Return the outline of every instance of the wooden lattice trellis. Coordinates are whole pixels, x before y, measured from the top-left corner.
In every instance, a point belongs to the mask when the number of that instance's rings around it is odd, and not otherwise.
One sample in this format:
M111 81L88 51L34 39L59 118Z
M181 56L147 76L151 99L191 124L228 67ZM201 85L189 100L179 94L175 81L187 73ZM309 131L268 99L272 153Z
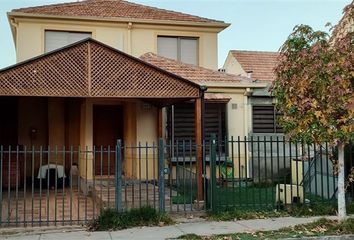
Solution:
M89 39L48 54L35 58L0 71L0 95L5 96L35 96L68 97L108 97L131 98L198 98L200 93L198 86L179 77L164 71L135 58L111 48L92 39Z

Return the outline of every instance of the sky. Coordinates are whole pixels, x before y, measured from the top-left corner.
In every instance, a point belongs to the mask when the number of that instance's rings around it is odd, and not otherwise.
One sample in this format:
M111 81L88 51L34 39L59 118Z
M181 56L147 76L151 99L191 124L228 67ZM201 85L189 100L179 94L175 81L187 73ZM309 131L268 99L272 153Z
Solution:
M293 27L299 24L307 24L317 30L321 30L328 31L328 27L325 27L326 23L330 23L334 25L341 19L344 7L352 1L350 0L128 0L130 1L152 6L191 14L224 21L232 25L220 33L218 37L218 61L220 68L223 64L230 49L245 50L270 51L277 51L292 31ZM71 2L76 0L0 0L0 69L15 63L16 57L15 49L6 13L12 9L23 7L42 5L65 2Z

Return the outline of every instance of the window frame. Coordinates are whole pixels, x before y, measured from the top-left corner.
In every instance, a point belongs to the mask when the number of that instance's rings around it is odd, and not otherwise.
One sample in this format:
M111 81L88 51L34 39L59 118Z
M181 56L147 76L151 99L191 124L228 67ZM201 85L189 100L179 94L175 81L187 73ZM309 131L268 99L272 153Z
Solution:
M157 46L156 51L158 55L158 38L172 38L177 39L177 57L176 61L178 61L184 63L186 62L184 62L181 61L181 40L185 39L190 40L196 40L196 66L199 66L200 59L199 58L200 51L199 50L199 43L200 37L190 36L186 36L162 35L157 35L156 46ZM191 64L192 63L185 63L187 64ZM164 57L163 55L162 57Z
M61 30L55 29L51 29L47 28L49 29L44 29L43 38L44 39L43 44L43 48L44 46L43 52L46 53L60 49L68 45L73 44L71 43L70 43L64 46L54 49L47 51L47 47L46 34L47 32L51 32L74 33L90 34L92 39L94 34L93 31L89 31L71 30L59 29Z

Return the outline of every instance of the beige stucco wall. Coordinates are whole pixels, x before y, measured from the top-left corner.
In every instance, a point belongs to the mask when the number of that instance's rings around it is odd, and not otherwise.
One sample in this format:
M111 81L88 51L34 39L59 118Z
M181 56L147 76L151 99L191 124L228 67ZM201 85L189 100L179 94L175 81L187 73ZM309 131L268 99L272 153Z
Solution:
M245 96L246 88L209 88L207 92L222 93L231 97L231 100L227 104L226 114L227 120L227 128L228 136L229 140L234 139L234 141L237 141L239 136L241 141L243 140L245 136L248 136L250 121L250 105L248 101L248 97ZM229 147L230 158L229 161L233 161L236 169L239 169L239 164L241 168L240 172L242 176L246 176L246 171L249 171L248 166L249 164L245 163L245 161L248 157L248 148L247 144L241 143L240 150L237 143L231 144L230 142ZM239 177L239 173L238 170L233 173L235 173L235 177ZM231 151L232 147L234 155L232 160Z
M92 32L92 37L115 48L123 51L138 57L147 52L157 52L157 36L161 35L168 36L176 36L199 37L199 65L205 67L213 69L217 69L218 65L217 60L217 30L212 28L185 26L172 26L141 24L133 24L114 22L84 21L38 19L18 18L16 53L17 51L17 62L22 61L41 54L44 52L44 34L45 30L82 31Z
M234 58L231 52L229 52L227 57L223 66L223 69L225 69L225 72L231 74L239 75L247 77L247 74L241 66L239 62Z
M138 102L136 106L137 108L137 143L142 145L142 147L147 146L151 147L154 144L158 144L158 112L157 108L148 103ZM157 176L157 160L158 154L157 149L148 148L150 149L141 149L140 154L140 163L139 160L139 152L135 152L137 153L136 163L136 169L134 175L138 177L140 175L144 179L151 179L155 176Z
M93 105L123 105L124 109L124 142L126 147L124 154L123 171L125 175L130 177L133 176L138 177L139 173L144 180L148 174L151 179L155 173L153 171L153 159L157 160L157 153L155 149L155 156L152 149L148 149L147 153L144 149L141 152L141 160L139 164L138 159L138 152L137 148L131 149L131 145L135 146L140 143L143 148L148 143L149 146L152 146L153 142L157 143L157 109L151 105L140 101L131 100L99 99L87 99L82 101L81 110L81 123L80 140L81 146L85 146L90 151L93 147L93 118L92 113ZM87 176L90 180L92 177L93 158L92 154L82 154L81 159L81 176L86 176L86 162L88 165ZM146 168L146 163L150 165ZM148 168L148 172L146 175L146 170ZM141 170L138 169L140 164ZM132 171L132 163L134 166Z

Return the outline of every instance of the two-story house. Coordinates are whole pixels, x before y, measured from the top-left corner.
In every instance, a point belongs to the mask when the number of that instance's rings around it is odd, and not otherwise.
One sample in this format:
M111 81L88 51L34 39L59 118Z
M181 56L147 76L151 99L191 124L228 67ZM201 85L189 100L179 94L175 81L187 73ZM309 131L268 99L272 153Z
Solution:
M63 178L78 169L80 178L85 181L78 188L78 192L97 176L115 176L115 148L118 138L124 146L154 145L161 137L170 142L190 140L199 148L212 133L216 134L220 142L230 136L247 136L247 98L253 88L263 88L267 84L250 81L250 77L231 75L217 70L218 34L230 25L225 22L147 6L121 0L86 0L66 3L16 9L7 13L16 49L17 64L0 70L0 105L7 116L0 118L0 143L3 147L2 185L6 187L18 187L46 176L46 168L55 168ZM156 149L146 147L143 154L137 149L125 147L123 154L122 173L126 179L156 179ZM201 188L202 150L196 152L193 170L198 176L199 192ZM236 161L244 161L247 152L239 148ZM224 161L227 147L222 151Z
M94 146L114 146L116 139L121 139L126 144L136 144L140 142L157 142L158 137L166 137L171 140L192 138L196 135L201 136L202 128L194 123L200 123L201 116L195 115L201 107L200 99L205 85L208 89L205 94L206 110L211 116L205 119L205 124L210 127L206 136L216 132L221 140L227 136L241 136L246 134L245 103L250 87L261 87L265 85L252 83L246 78L233 76L217 71L217 34L230 25L224 22L146 6L119 0L89 0L76 2L17 9L7 13L16 47L17 64L1 71L1 95L10 97L2 97L1 105L9 110L7 116L0 125L6 133L1 140L4 145L37 146L87 146L89 150ZM147 57L137 58L150 52L171 60L170 64L177 66L183 63L187 73L194 69L197 79L162 65ZM125 174L132 175L128 162L124 166ZM171 128L181 122L188 126ZM192 112L192 118L185 119L188 112ZM89 37L96 40L83 40ZM176 107L166 108L172 105Z
M253 90L248 99L248 117L247 135L251 135L255 136L260 135L262 136L267 135L275 135L283 132L277 123L277 114L274 105L274 101L269 90L269 88L275 79L274 69L276 66L279 53L275 52L253 51L235 50L231 50L228 55L224 63L223 68L227 74L228 73L240 76L249 77L254 82L264 82L268 87Z

